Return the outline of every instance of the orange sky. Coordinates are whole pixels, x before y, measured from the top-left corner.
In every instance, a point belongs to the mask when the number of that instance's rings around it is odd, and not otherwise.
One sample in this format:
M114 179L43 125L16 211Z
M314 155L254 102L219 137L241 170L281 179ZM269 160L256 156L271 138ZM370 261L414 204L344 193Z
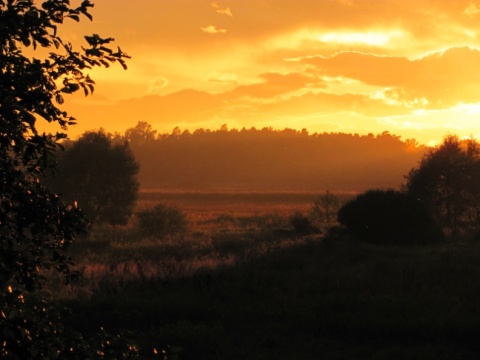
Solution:
M177 126L192 131L198 128L218 129L224 123L230 128L261 127L306 129L310 132L327 132L378 133L386 131L425 143L439 142L446 133L480 136L480 0L229 0L95 0L94 22L69 23L62 30L61 35L76 43L86 34L97 33L115 38L122 49L132 56L127 72L118 67L91 71L91 75L97 83L95 95L87 97L76 95L66 99L66 107L78 120L78 125L69 129L69 135L74 138L86 130L103 127L108 131L123 131L141 121L147 121L160 132L170 132Z

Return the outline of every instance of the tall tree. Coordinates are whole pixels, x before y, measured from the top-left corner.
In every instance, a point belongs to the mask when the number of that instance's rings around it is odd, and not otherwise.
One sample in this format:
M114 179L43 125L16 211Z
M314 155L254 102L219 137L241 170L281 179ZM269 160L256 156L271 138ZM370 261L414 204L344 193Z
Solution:
M58 164L58 172L51 179L51 187L71 202L77 202L79 207L83 210L88 220L92 223L126 224L132 212L137 199L139 185L136 178L139 168L126 140L114 141L111 136L103 131L87 132L76 141L66 147L65 151L61 154Z
M43 275L49 268L63 273L69 282L79 274L71 268L72 262L66 251L78 232L84 228L84 221L78 209L73 205L65 205L61 199L46 188L40 180L46 171L54 165L55 148L59 140L66 137L65 133L41 134L37 131L37 121L41 119L56 123L65 131L75 120L60 108L66 94L70 94L82 89L87 95L93 91L94 83L86 73L90 68L118 62L125 67L126 55L119 49L113 50L109 46L113 39L94 35L85 37L87 43L81 51L74 50L71 44L63 41L57 34L57 29L68 18L79 22L81 15L91 19L90 9L93 5L89 0L85 0L77 7L70 6L70 0L47 0L43 1L25 0L0 0L0 340L0 358L16 359L59 358L89 358L88 351L80 337L75 339L66 335L55 311L41 300L26 295L42 286ZM37 48L49 48L49 52L37 52Z

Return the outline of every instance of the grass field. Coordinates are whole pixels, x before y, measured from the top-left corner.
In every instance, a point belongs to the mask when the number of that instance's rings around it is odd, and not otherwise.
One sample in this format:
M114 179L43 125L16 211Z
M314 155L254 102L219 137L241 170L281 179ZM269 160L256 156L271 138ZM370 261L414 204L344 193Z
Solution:
M70 322L86 333L93 333L101 326L112 332L128 334L139 346L142 358L149 359L471 359L480 358L480 261L480 243L448 243L434 246L386 247L363 244L342 234L326 235L326 230L301 235L292 229L290 220L295 211L308 214L315 194L141 194L139 208L163 201L185 210L190 225L186 233L163 238L146 237L136 232L134 223L122 228L96 228L89 237L78 242L71 251L85 269L85 279L74 287L57 292L52 282L51 292L61 301L73 309Z

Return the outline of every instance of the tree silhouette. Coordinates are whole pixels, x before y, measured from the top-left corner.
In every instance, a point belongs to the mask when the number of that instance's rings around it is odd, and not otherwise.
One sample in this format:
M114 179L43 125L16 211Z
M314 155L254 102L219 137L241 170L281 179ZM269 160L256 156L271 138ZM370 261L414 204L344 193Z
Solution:
M111 136L102 131L96 132L87 132L76 141L67 146L65 150L61 155L58 162L58 171L50 180L52 188L71 202L76 202L91 223L108 223L113 225L126 224L131 215L137 199L139 185L136 178L139 168L126 140L114 142Z
M320 195L316 200L315 198L312 208L312 214L314 219L324 224L329 224L333 223L336 219L339 208L340 210L341 203L339 197L327 190L324 194Z
M362 191L368 188L396 186L402 178L421 157L426 150L411 141L403 142L398 137L386 133L376 136L361 136L357 134L328 133L314 134L291 129L275 130L268 128L258 130L254 128L237 130L221 126L218 130L198 129L191 133L178 128L170 133L154 134L151 126L145 123L139 123L135 128L127 130L126 136L137 159L141 165L139 180L142 185L150 188L171 187L180 189L191 188L196 189L219 185L232 188L238 187L243 189L277 191L288 190L317 191L319 186L337 191ZM155 140L143 141L155 136Z
M447 136L441 145L427 153L422 159L417 167L412 169L406 177L405 190L410 194L421 200L449 234L456 234L460 231L472 227L477 228L480 220L480 146L475 140L461 141L455 136Z
M61 199L46 188L41 180L47 170L53 167L57 143L65 134L40 134L37 130L37 118L56 123L64 130L76 121L59 107L64 101L64 95L83 90L87 95L93 91L94 83L85 72L90 68L116 62L125 67L125 55L120 49L112 50L109 45L113 39L94 35L85 37L87 43L81 51L74 50L72 45L62 40L57 34L57 29L68 18L79 22L81 15L91 19L89 11L93 5L89 0L85 0L77 7L71 7L69 0L48 0L44 1L22 0L0 1L0 359L31 359L46 358L84 359L93 357L97 350L90 346L79 336L68 333L59 321L57 312L36 294L32 296L26 296L26 292L32 293L43 285L43 275L50 269L63 273L69 282L78 276L66 251L78 232L84 230L84 222L79 209L73 205L65 205ZM36 52L37 48L49 48L48 52Z

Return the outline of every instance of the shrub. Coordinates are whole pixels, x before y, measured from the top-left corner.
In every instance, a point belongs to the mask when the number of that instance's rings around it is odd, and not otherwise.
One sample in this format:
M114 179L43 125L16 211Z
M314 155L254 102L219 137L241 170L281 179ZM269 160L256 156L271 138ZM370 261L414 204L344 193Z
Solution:
M392 190L370 190L356 197L341 208L338 215L338 221L347 228L354 237L364 241L380 244L423 244L437 242L442 238L442 232L437 224L428 213L424 205L419 201L408 194Z
M308 217L303 214L299 212L295 212L290 218L290 223L293 228L294 233L298 235L307 235L312 233L316 230L313 225L311 221Z
M142 234L149 236L154 236L160 238L170 235L185 232L187 229L187 218L184 212L175 207L162 204L158 204L152 208L137 212L136 214L138 221L138 226Z

